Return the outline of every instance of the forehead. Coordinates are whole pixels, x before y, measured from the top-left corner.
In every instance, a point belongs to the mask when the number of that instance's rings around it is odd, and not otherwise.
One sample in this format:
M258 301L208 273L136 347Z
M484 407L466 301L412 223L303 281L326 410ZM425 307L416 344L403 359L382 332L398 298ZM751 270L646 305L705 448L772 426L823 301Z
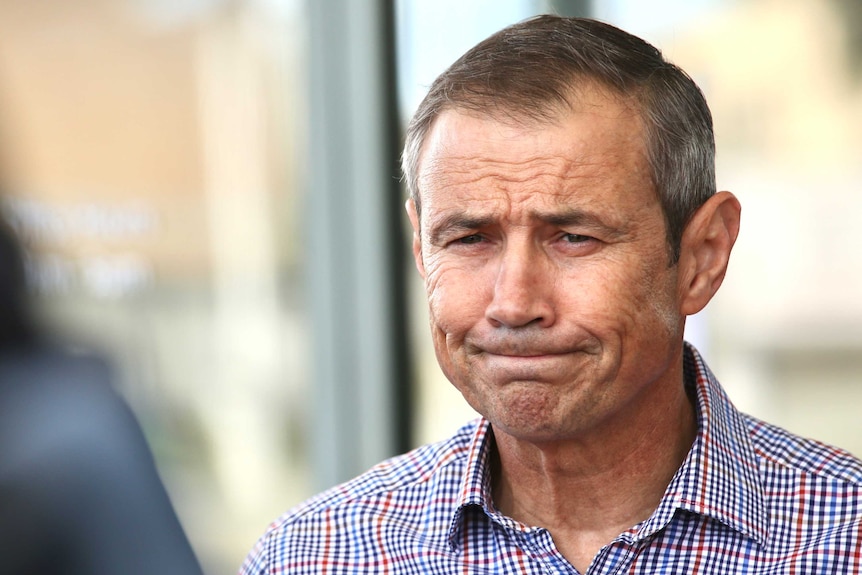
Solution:
M619 188L652 189L642 122L636 109L621 99L598 90L584 90L571 108L560 112L553 120L517 119L480 114L476 112L451 109L440 114L428 134L419 160L418 187L423 206L455 197L460 201L485 198L496 193L509 194L515 193L559 199L574 190L600 192ZM606 195L605 200L618 199Z

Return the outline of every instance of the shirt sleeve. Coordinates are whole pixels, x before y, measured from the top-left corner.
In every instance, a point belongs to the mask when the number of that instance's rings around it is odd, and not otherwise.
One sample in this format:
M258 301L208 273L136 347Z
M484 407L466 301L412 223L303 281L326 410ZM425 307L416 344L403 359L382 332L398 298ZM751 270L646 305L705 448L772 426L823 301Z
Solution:
M264 534L258 541L246 557L239 571L239 575L266 575L269 571L269 565L267 547L268 536Z
M93 575L201 575L201 570L160 479L149 447L134 414L111 386L112 377L105 363L98 359L48 353L0 362L0 573L87 573Z

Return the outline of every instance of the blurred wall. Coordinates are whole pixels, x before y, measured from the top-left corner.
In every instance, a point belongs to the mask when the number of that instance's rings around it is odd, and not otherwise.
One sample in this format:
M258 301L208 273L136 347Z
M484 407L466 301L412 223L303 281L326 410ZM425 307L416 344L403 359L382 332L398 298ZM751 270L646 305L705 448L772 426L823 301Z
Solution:
M300 79L303 45L301 15L294 3L136 0L0 0L0 184L3 208L31 249L30 269L44 322L59 338L100 351L117 363L123 377L121 387L142 421L179 514L200 557L211 572L232 572L274 515L308 493L304 445L305 320L299 287L302 264L296 210L303 85Z

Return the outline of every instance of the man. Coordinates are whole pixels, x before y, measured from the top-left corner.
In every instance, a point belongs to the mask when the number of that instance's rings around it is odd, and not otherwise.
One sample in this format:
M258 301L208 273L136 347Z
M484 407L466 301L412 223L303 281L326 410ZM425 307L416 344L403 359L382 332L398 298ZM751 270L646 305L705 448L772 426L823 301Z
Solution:
M736 411L696 350L682 341L685 317L702 309L719 289L739 227L740 205L730 192L715 192L712 120L703 96L692 80L644 41L598 21L543 16L511 26L474 47L436 80L408 127L403 166L410 193L407 210L414 231L412 252L426 286L435 351L444 373L482 417L448 440L387 461L356 479L302 504L275 522L246 561L241 573L862 573L862 464L845 452L794 436Z

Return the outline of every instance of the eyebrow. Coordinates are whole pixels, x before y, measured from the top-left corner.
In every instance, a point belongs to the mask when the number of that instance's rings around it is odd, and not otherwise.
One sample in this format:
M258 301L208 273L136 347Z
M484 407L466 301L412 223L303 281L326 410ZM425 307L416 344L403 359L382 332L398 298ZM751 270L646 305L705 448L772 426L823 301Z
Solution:
M429 227L429 240L432 245L437 245L446 238L459 232L481 229L490 225L496 220L489 216L474 216L466 213L456 212L442 217L432 223Z
M597 215L587 211L573 208L559 212L544 214L535 212L531 213L531 217L544 222L560 227L577 226L600 230L606 235L612 238L616 238L624 235L624 231L621 226L614 223L608 223Z
M559 227L576 226L601 231L604 236L611 238L617 238L624 235L624 230L619 226L609 224L593 213L579 209L574 208L552 213L531 212L529 218ZM429 227L429 240L434 246L450 236L462 232L481 229L495 223L496 218L491 216L480 216L462 212L454 212L446 215L433 222Z

